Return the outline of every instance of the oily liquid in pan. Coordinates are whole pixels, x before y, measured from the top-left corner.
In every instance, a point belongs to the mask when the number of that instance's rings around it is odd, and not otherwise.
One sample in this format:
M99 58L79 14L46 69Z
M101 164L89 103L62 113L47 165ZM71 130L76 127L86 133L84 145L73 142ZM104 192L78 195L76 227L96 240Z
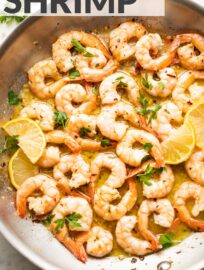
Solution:
M113 234L114 238L114 247L110 255L116 256L121 255L128 256L118 245L115 238L114 234L117 221L108 222L104 220L95 214L94 215L93 226L98 225L104 228L109 230ZM173 166L172 170L173 169L175 177L175 183L173 188L171 192L167 197L172 203L173 195L180 185L184 182L190 180L182 164L177 166ZM179 224L174 232L174 240L179 242L191 234L193 232L185 224L181 223ZM33 100L38 100L38 98L32 94L28 86L29 85L24 85L20 93L20 96L25 106L29 105ZM132 211L127 214L129 215L137 213L138 207L143 199L142 192L142 185L137 180L138 194L138 199L135 206ZM152 232L156 234L165 233L165 230L161 227L155 224L152 217L150 217L149 222L149 227ZM97 156L98 152L82 152L84 159L89 163ZM106 180L109 174L108 170L102 170L97 185L98 187L102 185ZM129 64L119 66L119 69L129 72L134 65L133 63L129 62ZM17 118L22 108L22 105L15 106L12 118ZM8 162L10 157L4 155L0 157L0 164L4 161ZM107 30L100 34L101 37L106 40L109 30ZM166 99L154 98L151 97L154 104L158 102L159 103ZM122 196L127 189L126 184L119 190ZM177 65L176 70L177 75L183 72L183 69ZM4 168L0 170L0 172L7 176L6 167L5 165ZM122 98L126 100L127 96L125 91L121 91ZM194 201L188 201L188 208L191 209ZM204 213L202 213L196 218L204 220ZM135 77L140 85L141 82L141 77L136 75ZM49 99L51 100L45 101L54 106L54 99ZM41 169L41 172L48 174L52 172L50 171ZM61 150L67 153L67 147L61 147ZM5 120L2 116L2 120L0 117L0 122L2 125ZM93 114L98 114L99 110L98 107ZM141 237L138 233L134 235L139 238ZM198 82L198 83L204 85L203 81L202 83ZM146 97L149 95L145 93ZM83 190L84 187L80 189Z

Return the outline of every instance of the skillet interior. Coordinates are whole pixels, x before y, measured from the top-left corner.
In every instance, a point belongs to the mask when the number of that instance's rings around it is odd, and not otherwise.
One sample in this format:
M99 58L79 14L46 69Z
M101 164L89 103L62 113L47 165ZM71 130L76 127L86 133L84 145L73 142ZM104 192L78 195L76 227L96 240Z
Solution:
M83 265L79 262L56 241L43 226L34 224L29 220L21 220L16 216L13 201L13 192L8 190L8 180L0 174L0 229L6 238L21 252L27 257L43 269L51 269L71 270L78 269L82 270L91 269L95 270L100 269L112 270L117 269L134 269L134 268L146 270L157 269L157 265L162 261L173 261L171 269L197 269L204 265L203 256L204 234L195 234L188 238L180 245L157 254L146 257L144 261L138 260L136 264L132 264L130 258L123 260L116 258L112 258L100 260L90 259L86 265ZM7 94L9 87L19 91L26 78L26 71L35 63L51 55L51 45L60 34L72 29L76 29L91 30L96 28L100 30L106 25L115 26L119 23L131 19L130 17L80 17L41 17L39 18L31 18L25 21L7 41L2 47L0 51L0 94L1 100L0 111L0 115L8 119L11 112L6 103ZM200 7L192 4L193 1L187 0L186 1L166 0L166 17L148 17L136 18L140 21L150 30L172 34L190 30L202 32L202 27L204 24L204 10ZM34 41L40 42L36 47Z

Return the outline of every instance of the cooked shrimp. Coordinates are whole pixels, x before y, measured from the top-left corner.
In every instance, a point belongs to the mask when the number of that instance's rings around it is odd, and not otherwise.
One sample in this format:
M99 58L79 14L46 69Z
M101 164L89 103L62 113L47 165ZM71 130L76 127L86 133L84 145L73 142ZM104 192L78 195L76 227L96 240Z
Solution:
M182 34L177 36L181 44L186 43L190 43L179 48L178 49L178 55L180 60L183 67L190 70L203 70L204 68L204 37L198 34L188 33L190 34ZM199 54L196 53L195 49L199 50Z
M61 130L55 130L50 132L45 135L47 143L58 144L65 144L71 151L75 153L80 151L81 149L81 148L78 142L71 136L67 133Z
M145 86L145 91L149 93L151 95L156 97L160 97L164 98L167 97L172 94L172 92L176 86L177 80L175 70L172 68L165 68L160 70L156 73L152 72L145 73L147 72L142 72L142 75L144 79L147 78L149 86L148 88L146 87Z
M154 71L158 71L167 67L172 64L176 53L177 45L177 40L176 40L167 48L166 52L156 58L155 57L161 50L164 46L164 44L159 34L148 34L140 38L136 45L136 58L139 63L142 67L144 69ZM154 59L150 54L152 51L154 55Z
M129 254L141 256L146 255L153 252L154 250L152 247L150 242L136 238L137 237L133 236L132 231L136 229L137 220L136 216L123 216L118 222L116 228L116 239L119 246L123 249Z
M103 168L109 169L112 172L106 181L106 185L112 188L117 188L121 187L124 183L126 178L126 167L124 163L113 153L101 153L97 155L97 156L91 163L91 169L90 167L91 177L91 181L89 191L91 199L92 197L92 202L95 192L95 185L100 173Z
M119 141L123 138L128 128L130 126L122 121L116 121L117 117L123 117L126 121L130 122L133 126L138 127L144 128L149 128L143 124L140 117L137 112L133 105L127 102L122 101L112 105L107 105L103 107L97 119L97 125L103 136L115 141Z
M102 104L111 104L116 103L121 100L121 99L120 95L116 91L118 87L123 88L127 91L129 99L134 105L138 105L139 93L139 87L136 82L128 73L121 72L117 72L113 74L104 79L101 84L99 90Z
M195 150L194 152L189 159L189 160L186 161L185 166L187 172L191 179L199 184L204 186L204 150Z
M166 139L173 134L174 134L178 127L182 124L183 120L182 112L177 105L170 101L168 101L161 104L162 107L161 108L157 113L156 119L152 119L151 124L152 129L159 134L159 137L162 141Z
M83 158L80 154L73 154L71 155L66 155L62 157L61 158L59 163L54 167L53 174L54 178L57 182L57 186L65 193L69 193L72 188L77 188L90 182L90 167L89 165ZM66 175L69 172L73 173L72 174L70 179L67 175Z
M60 160L60 151L58 147L50 146L48 146L44 151L41 157L38 161L37 163L40 167L47 168L51 168L55 166Z
M37 215L43 215L48 213L53 210L57 203L59 202L60 198L60 193L56 186L56 182L52 178L45 175L39 174L39 175L29 178L21 185L17 192L16 201L17 212L20 217L24 218L26 214L27 203L27 201L29 206L29 210L33 210L36 214ZM43 197L31 197L31 196L34 192L39 190L43 193Z
M34 101L28 106L23 108L20 113L20 117L30 118L33 119L37 119L39 122L39 124L43 131L50 131L54 130L54 110L52 106L47 103L38 101Z
M113 247L113 237L111 233L103 228L98 226L94 226L91 230L89 234L90 234L89 239L88 237L87 243L86 250L88 254L94 257L98 257L99 258L103 257L107 255L112 251Z
M155 223L163 227L167 228L171 227L171 225L173 221L175 216L174 209L169 200L165 199L162 199L158 200L144 200L141 204L138 213L138 227L140 232L145 239L151 242L153 249L155 250L160 248L160 246L159 242L157 238L148 228L148 221L149 217L153 212L154 214L154 219Z
M174 196L174 206L178 212L179 217L181 221L188 225L191 228L195 230L204 231L204 221L200 221L193 218L191 216L188 209L187 208L186 203L188 199L194 199L195 203L193 208L191 212L194 217L198 216L201 211L204 211L204 188L197 184L190 181L186 182L184 182L176 192Z
M59 90L59 91L56 95L55 99L55 103L58 111L66 112L67 116L71 116L71 114L80 114L78 113L90 114L96 107L96 95L94 95L92 91L88 85L87 84L86 90L82 85L78 84L68 84ZM78 108L72 104L79 104Z
M109 59L111 58L111 54L100 39L93 35L94 34L90 34L80 31L71 31L67 33L60 36L57 41L53 44L53 48L52 50L53 54L53 58L56 63L57 67L63 72L66 72L73 68L76 57L71 55L70 49L74 46L72 41L76 40L77 41L84 46L94 48L101 51L105 57Z
M143 25L140 24L135 22L126 22L121 24L118 28L114 29L110 34L110 49L113 55L118 61L122 61L134 56L136 50L135 46L136 42L133 42L133 44L129 43L130 40L134 38L138 40L139 39L144 35L146 34L146 30Z
M124 195L122 199L120 194L116 188L111 187L107 185L103 185L97 189L94 198L94 209L97 214L98 215L104 219L110 221L117 220L124 216L125 214L133 208L137 200L137 187L136 183L134 179L129 179L125 181L127 181L129 189L128 190ZM111 203L117 199L121 199L119 203L116 205Z
M60 89L66 84L66 80L62 79L57 69L55 62L52 60L44 60L36 64L28 71L29 83L31 90L38 98L42 99L46 99L53 98ZM46 79L50 78L55 81L54 82L46 83Z
M83 262L86 262L87 256L85 251L83 245L77 244L76 241L71 238L69 234L69 230L78 232L83 231L89 231L91 227L93 216L92 210L90 206L86 200L82 198L72 197L71 196L62 198L56 207L53 212L54 217L50 226L51 230L58 240L69 250L73 253L75 257ZM78 226L67 226L65 221L63 227L61 227L56 232L57 221L63 219L71 214L75 214L79 215L79 219L77 220Z
M101 66L92 66L92 60L90 56L89 58L82 56L78 56L76 59L76 66L80 74L81 78L88 82L99 82L103 80L108 76L112 74L117 68L118 66L118 62L112 59L109 60L103 67L99 68Z
M151 155L155 160L158 166L161 167L164 163L164 161L162 153L160 144L157 138L151 134L145 131L134 129L129 129L125 135L122 139L118 144L116 148L116 152L120 159L127 164L134 167L137 167L141 165L142 161L146 156ZM144 149L144 145L148 143L152 145L150 152L150 153L146 150ZM138 144L137 145L134 149L133 146L136 142Z
M177 105L183 112L187 112L190 106L201 99L202 98L204 98L204 88L202 87L198 88L197 86L195 90L195 87L191 88L192 84L197 80L204 80L204 72L200 71L187 71L183 73L180 75L177 85L174 91L172 96L174 101Z

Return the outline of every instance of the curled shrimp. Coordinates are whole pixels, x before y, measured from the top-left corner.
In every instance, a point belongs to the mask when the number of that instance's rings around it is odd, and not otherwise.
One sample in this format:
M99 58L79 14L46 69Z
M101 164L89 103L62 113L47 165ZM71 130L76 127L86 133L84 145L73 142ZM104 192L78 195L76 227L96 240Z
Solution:
M137 200L137 187L136 183L134 179L127 179L126 181L128 184L128 191L124 194L122 199L120 194L117 189L109 186L105 184L98 188L96 191L94 198L94 209L97 214L98 215L104 219L109 221L118 220L122 217L133 208ZM117 204L113 204L113 200L114 201L120 199L121 199L119 203Z
M53 54L53 58L56 63L57 67L63 72L66 72L73 68L74 68L74 64L76 59L76 57L71 55L71 51L70 51L74 45L73 46L73 41L77 41L78 42L82 45L86 47L94 48L101 51L105 57L109 59L111 58L111 54L110 53L101 40L92 34L89 34L82 31L71 31L69 32L64 34L59 37L57 41L53 44L52 52Z
M135 237L131 231L136 230L137 221L137 217L135 216L123 216L117 223L116 230L115 235L116 233L116 240L119 246L129 254L141 256L149 254L153 252L154 250L150 242L145 240L140 239Z
M117 72L113 74L104 79L101 84L99 90L102 104L112 104L116 103L121 100L121 99L120 95L116 92L117 88L123 88L127 91L129 99L134 105L138 105L139 93L139 87L136 82L128 73L121 72Z
M33 210L36 214L37 215L43 215L48 213L52 211L60 199L60 193L56 186L56 182L52 178L45 175L39 174L39 175L29 178L21 185L17 192L16 201L17 212L20 217L23 218L25 217L27 208L27 201L28 203L29 210ZM41 197L33 197L31 196L36 190L40 190L43 194L44 195Z
M52 106L47 103L38 101L35 101L30 104L30 105L23 108L20 113L20 116L25 118L36 119L39 121L39 124L43 131L45 131L45 132L54 130L54 110Z
M61 77L57 69L55 62L52 60L44 60L40 62L39 62L32 67L28 72L29 83L31 90L38 98L43 99L48 99L54 97L59 90L66 84L66 80L62 78ZM46 79L50 79L54 80L47 83L46 83Z
M71 136L67 133L61 130L53 130L55 131L48 132L45 136L47 143L56 144L60 145L61 144L65 144L72 152L76 153L80 151L81 149L81 148L78 142Z
M133 105L129 103L124 101L121 101L117 103L112 105L107 105L103 107L97 119L97 125L102 135L112 140L116 141L120 141L123 138L128 128L130 126L122 121L117 121L117 117L123 117L126 121L130 122L133 126L146 129L148 130L150 129L146 124L141 121L141 119Z
M47 168L51 168L55 166L60 160L60 151L58 147L50 146L48 146L44 151L41 157L38 161L37 163L40 167Z
M204 186L204 151L202 150L195 150L194 152L189 159L189 160L186 161L185 166L187 172L191 179L197 183Z
M55 236L67 249L71 251L76 258L85 263L87 260L87 255L83 246L77 243L74 239L69 236L69 231L84 232L89 231L91 227L93 216L92 210L90 206L86 200L82 198L79 198L70 196L62 198L58 204L53 211L53 215L54 217L50 226L50 229ZM71 214L75 214L79 216L78 222L78 226L68 226L64 221L64 225L57 230L56 231L58 221L63 219Z
M193 208L191 212L194 217L198 216L201 211L204 211L204 188L193 182L189 181L183 183L176 192L174 196L174 206L178 212L179 217L182 222L183 222L191 228L195 230L202 231L204 231L204 221L200 221L193 218L192 218L190 213L188 209L187 208L186 203L188 199L194 199L195 203Z
M142 75L144 79L146 77L148 80L149 87L145 87L145 91L149 94L156 97L160 97L164 98L167 97L172 94L173 91L176 86L177 80L176 74L174 70L175 69L168 67L170 68L165 68L160 70L156 73L152 72L147 72L149 73L143 72Z
M146 30L144 26L138 23L134 22L127 22L123 23L118 27L112 31L111 30L110 37L110 49L114 57L119 61L127 60L129 58L134 56L136 50L135 45L136 41L132 44L129 43L130 40L134 38L139 39L144 35L146 34Z
M65 193L70 193L71 188L77 188L90 182L90 167L89 165L83 158L80 154L73 154L71 155L66 155L62 157L61 158L58 164L54 167L53 174L54 178L57 182L57 186ZM66 174L69 172L70 172L72 173L71 178L68 178Z
M162 55L155 58L164 46L164 44L159 34L147 34L140 38L136 45L136 58L139 63L142 67L144 69L152 71L158 71L167 67L171 65L173 62L178 44L178 42L175 38L175 40L167 49ZM150 52L152 52L154 56L154 59L151 55Z
M95 109L97 104L96 101L96 94L95 96L87 83L86 86L86 90L82 85L78 84L67 84L67 85L60 89L56 95L55 99L55 103L58 111L67 112L65 113L69 116L72 114L80 114L82 113L89 114ZM79 104L78 108L72 104Z
M197 80L204 80L204 72L202 71L187 71L183 73L182 73L179 78L177 84L177 85L172 94L173 100L176 104L182 111L186 113L190 107L192 105L199 100L204 97L204 88L202 87L197 87L193 86L193 83Z
M118 144L116 148L116 152L120 159L127 164L131 166L136 167L140 166L144 158L150 155L154 158L156 162L158 167L161 167L164 163L164 161L162 153L160 144L157 138L153 135L152 134L142 130L133 129L129 129L126 133L124 137L122 139ZM151 144L152 146L150 152L144 149L144 144ZM133 146L136 142L138 144L136 148L133 148Z
M174 209L169 200L165 199L160 199L158 200L144 200L141 204L138 213L138 227L140 232L145 239L151 242L152 246L154 250L161 248L160 244L157 238L148 228L148 221L149 217L153 212L154 214L154 219L155 223L163 227L167 228L171 227L171 225L173 221L175 216Z
M178 106L171 101L168 101L161 104L161 108L157 113L156 119L152 119L151 124L152 129L159 134L159 137L162 141L166 139L173 134L174 134L178 127L182 124L183 120L182 111Z
M190 70L203 70L204 68L204 37L199 34L192 33L188 33L186 34L182 34L177 36L177 38L180 42L180 45L184 43L187 45L185 45L179 48L178 48L177 52L180 60L183 67ZM195 48L199 51L199 54L196 53ZM188 44L186 44L186 43L190 43Z

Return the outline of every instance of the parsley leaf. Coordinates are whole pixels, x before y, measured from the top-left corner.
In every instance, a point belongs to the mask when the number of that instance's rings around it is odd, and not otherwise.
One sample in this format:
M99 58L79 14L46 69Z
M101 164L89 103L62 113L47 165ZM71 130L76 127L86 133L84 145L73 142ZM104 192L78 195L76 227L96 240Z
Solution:
M19 23L23 21L26 17L27 16L0 16L0 23L11 24L12 22L16 22Z
M74 47L75 51L81 53L86 57L93 57L94 55L88 52L87 51L85 47L75 39L71 39L73 40L71 42Z
M88 128L82 127L79 132L80 137L82 138L87 136L89 132L90 134L91 130Z
M168 248L172 246L173 242L173 234L170 232L167 233L162 235L161 235L159 239L159 243L161 244L163 248Z
M65 220L70 227L81 227L81 225L82 224L78 223L78 221L81 217L81 216L80 214L72 213L74 214L70 214L65 217Z
M165 86L166 85L162 82L160 82L159 87L160 90L164 90Z
M18 105L20 101L20 100L17 94L12 90L11 89L8 93L8 101L9 105Z
M148 115L147 120L148 125L150 123L152 119L156 119L157 117L157 113L162 107L162 106L158 104L152 107L149 107L147 110Z
M154 146L150 143L145 143L143 147L145 151L149 152L152 148Z
M68 120L67 114L64 112L55 111L54 113L54 117L55 125L56 128L61 127L65 128Z
M2 149L1 148L1 153L10 152L10 151L13 152L17 150L19 148L18 143L19 141L18 140L19 136L18 135L14 135L14 136L6 138L5 143Z
M92 93L97 96L98 96L98 86L96 85L95 84L92 88Z
M80 77L80 73L76 68L75 66L74 68L70 69L69 74L69 78L72 79L77 79L75 78Z
M120 76L122 77L118 77L116 80L116 81L118 85L118 87L125 88L129 85L127 83L123 81L124 77Z
M64 217L63 219L59 219L54 222L56 225L54 230L56 233L61 229L64 227L65 223Z
M46 226L51 224L52 221L55 215L49 215L45 218L47 219L41 220L41 223Z
M144 173L140 174L137 175L137 176L141 182L147 185L147 186L151 186L153 184L150 182L150 178L152 177L152 175L158 172L162 172L164 168L163 167L159 168L154 168L149 164L145 170Z
M101 141L101 146L104 147L112 146L112 144L110 140L106 138L103 138Z
M143 87L145 87L147 89L152 90L153 86L149 81L148 79L148 75L146 72L145 77L142 77L142 83Z

